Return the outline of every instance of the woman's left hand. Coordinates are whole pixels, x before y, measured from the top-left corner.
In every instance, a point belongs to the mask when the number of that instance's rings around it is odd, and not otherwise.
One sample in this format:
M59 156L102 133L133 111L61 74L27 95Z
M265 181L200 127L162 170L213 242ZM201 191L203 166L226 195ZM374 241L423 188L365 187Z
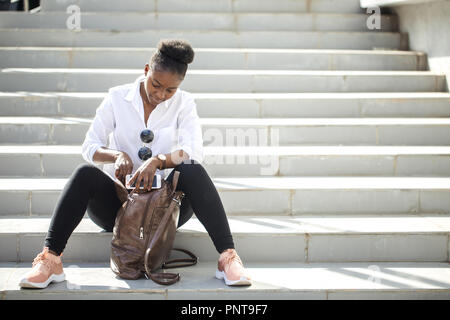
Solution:
M154 177L160 161L156 158L152 157L146 161L139 167L130 180L129 184L132 185L135 180L136 182L136 186L134 190L137 193L143 193L151 190L152 185ZM142 180L143 182L143 189L139 189Z

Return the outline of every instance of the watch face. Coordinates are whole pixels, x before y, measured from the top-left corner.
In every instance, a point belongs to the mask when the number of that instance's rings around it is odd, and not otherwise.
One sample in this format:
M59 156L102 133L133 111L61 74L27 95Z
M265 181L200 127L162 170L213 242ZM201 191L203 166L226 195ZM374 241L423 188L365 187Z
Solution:
M164 161L165 159L166 161L166 156L162 154L159 154L158 157L159 159Z

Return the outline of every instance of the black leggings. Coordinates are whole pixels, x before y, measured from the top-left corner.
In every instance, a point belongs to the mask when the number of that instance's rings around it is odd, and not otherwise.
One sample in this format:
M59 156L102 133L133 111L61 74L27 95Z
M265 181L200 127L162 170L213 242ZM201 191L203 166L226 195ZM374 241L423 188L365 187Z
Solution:
M58 254L62 253L70 236L82 219L86 211L93 222L108 232L112 232L117 212L122 205L117 196L114 181L100 169L90 164L81 164L76 168L65 186L54 210L45 242L46 247ZM174 168L166 180L171 181L175 170L180 172L179 178L176 190L185 192L185 196L182 200L178 227L187 222L195 212L196 216L206 229L219 253L230 248L235 249L227 218L219 195L208 174L201 164L195 163L182 163Z

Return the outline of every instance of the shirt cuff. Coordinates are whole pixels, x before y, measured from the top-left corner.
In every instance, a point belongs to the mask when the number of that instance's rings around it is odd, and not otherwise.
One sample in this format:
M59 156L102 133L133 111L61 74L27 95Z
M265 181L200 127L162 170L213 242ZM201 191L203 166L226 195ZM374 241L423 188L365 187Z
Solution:
M101 145L90 145L85 152L84 154L83 152L84 159L88 162L95 165L93 158L94 155L97 150L103 146Z
M171 153L172 153L177 150L182 150L188 154L189 156L189 160L193 160L199 163L202 163L202 159L200 155L194 154L193 150L190 146L186 145L178 145L174 147L173 147L171 151ZM191 163L190 161L189 163Z

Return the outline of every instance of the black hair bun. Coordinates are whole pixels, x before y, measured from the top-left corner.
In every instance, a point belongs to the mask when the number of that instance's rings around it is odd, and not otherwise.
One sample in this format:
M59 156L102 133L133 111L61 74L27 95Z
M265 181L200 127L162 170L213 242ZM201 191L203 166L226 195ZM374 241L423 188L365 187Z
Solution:
M194 52L191 46L187 41L181 40L163 40L158 43L157 49L160 53L164 55L169 57L174 60L185 64L189 64L193 61L194 57Z

